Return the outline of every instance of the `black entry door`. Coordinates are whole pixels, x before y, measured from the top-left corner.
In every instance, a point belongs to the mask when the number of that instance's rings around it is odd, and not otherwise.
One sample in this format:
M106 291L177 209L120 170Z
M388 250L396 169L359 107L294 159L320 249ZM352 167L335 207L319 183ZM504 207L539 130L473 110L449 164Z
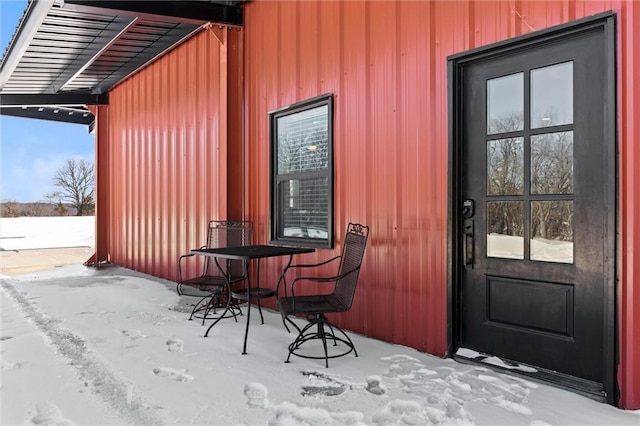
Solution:
M612 218L615 210L613 193L615 173L610 164L615 141L607 137L605 116L612 100L606 83L607 59L603 31L584 31L574 35L528 44L522 49L483 58L465 65L460 78L460 125L459 210L455 215L460 231L457 236L459 307L459 347L601 384L604 380L605 360L608 355L607 290L612 283L607 269L612 256Z

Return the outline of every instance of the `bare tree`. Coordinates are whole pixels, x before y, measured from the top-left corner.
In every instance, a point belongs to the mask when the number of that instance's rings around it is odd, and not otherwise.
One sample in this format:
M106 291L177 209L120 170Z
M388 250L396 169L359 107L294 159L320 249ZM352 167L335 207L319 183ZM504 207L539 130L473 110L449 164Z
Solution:
M535 194L573 194L573 132L556 132L531 137L531 192ZM532 203L532 235L545 239L554 239L566 241L573 241L573 204L569 201L537 201Z
M523 130L523 118L519 113L492 120L489 124L490 133L498 135L487 143L487 195L524 195L528 187L531 194L550 195L567 195L567 200L551 200L533 201L525 208L530 208L530 223L531 238L537 238L566 241L573 241L573 202L569 199L573 193L573 131L541 132L529 138L529 158L525 162L525 138L521 136L513 137L509 133ZM524 236L524 218L523 203L519 201L491 201L487 210L489 233L517 236ZM546 121L540 121L545 127L555 125L557 115L552 110L541 115L547 117ZM525 168L530 171L530 182L524 182ZM505 134L510 137L500 138L500 134Z
M56 173L53 180L54 185L61 189L45 195L45 198L59 205L66 203L76 209L76 216L90 215L94 213L94 190L95 186L94 177L94 168L93 164L85 160L81 160L69 159Z
M20 207L18 202L12 199L7 199L2 201L1 217L19 217L20 215L19 207Z

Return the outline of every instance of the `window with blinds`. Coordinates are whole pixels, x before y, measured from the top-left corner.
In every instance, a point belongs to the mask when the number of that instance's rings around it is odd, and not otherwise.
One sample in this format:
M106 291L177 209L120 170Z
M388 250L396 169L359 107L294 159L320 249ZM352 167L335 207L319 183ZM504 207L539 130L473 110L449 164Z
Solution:
M333 124L333 112L332 95L324 95L270 113L271 139L271 206L271 238L273 243L283 243L327 247L333 247L333 160L332 156Z

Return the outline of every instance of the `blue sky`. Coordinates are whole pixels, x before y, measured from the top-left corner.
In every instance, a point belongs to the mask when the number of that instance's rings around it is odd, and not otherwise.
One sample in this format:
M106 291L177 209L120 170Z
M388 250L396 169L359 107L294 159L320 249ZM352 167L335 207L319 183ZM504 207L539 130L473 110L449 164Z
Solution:
M88 134L88 126L52 122L40 120L0 116L0 201L13 200L21 202L41 201L45 194L57 190L51 183L56 172L69 158L80 158L95 162L95 136ZM27 0L0 0L0 58L4 53L27 4Z

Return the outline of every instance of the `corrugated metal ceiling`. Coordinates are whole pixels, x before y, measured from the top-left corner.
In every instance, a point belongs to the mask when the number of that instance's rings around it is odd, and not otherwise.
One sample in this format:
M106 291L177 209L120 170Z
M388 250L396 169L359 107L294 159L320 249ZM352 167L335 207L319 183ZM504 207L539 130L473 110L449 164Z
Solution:
M188 36L208 22L234 26L242 26L241 1L161 1L31 0L2 59L0 66L0 114L86 124L93 123L93 115L86 108L86 104L103 104L108 102L107 96L108 90ZM60 114L60 107L65 107L65 114Z

